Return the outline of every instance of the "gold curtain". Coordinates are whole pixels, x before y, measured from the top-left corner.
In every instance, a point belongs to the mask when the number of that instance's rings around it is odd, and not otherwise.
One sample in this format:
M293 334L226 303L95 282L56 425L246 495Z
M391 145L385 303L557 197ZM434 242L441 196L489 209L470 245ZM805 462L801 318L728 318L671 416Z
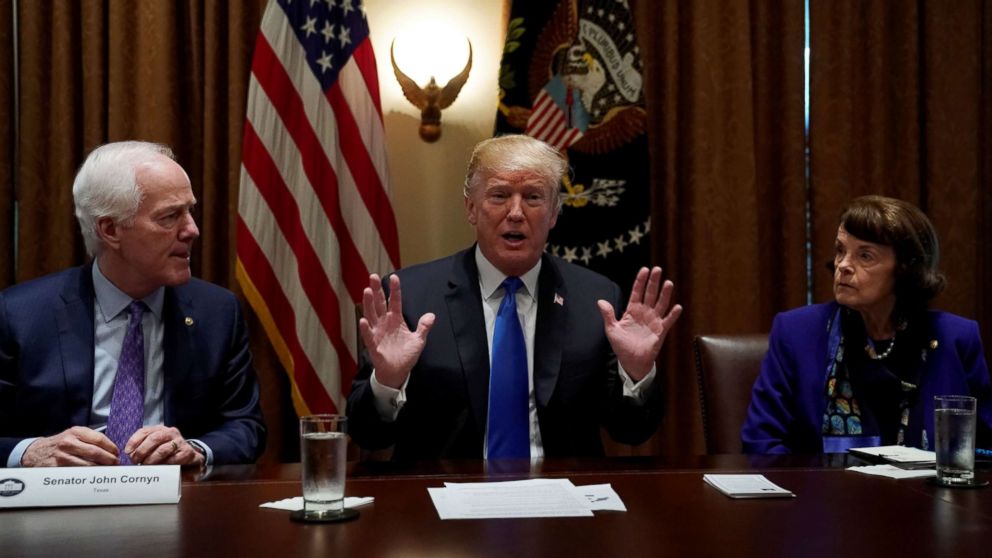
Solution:
M16 119L14 103L14 24L11 0L0 0L0 290L14 282L14 251L13 247L14 229L14 169L15 123Z
M227 285L233 285L233 238L241 136L251 51L265 1L225 2L133 0L20 2L18 6L20 81L20 133L16 178L20 208L18 282L82 262L84 253L73 214L70 185L76 169L88 151L106 141L141 139L169 144L189 174L199 203L199 223L203 237L194 253L194 273L208 280Z
M888 2L881 0L842 2L815 0L811 1L811 132L814 280L816 300L831 298L830 278L821 265L831 258L839 213L846 202L859 195L875 193L901 198L918 205L928 214L937 229L941 246L941 267L948 279L948 289L936 300L934 306L978 320L983 329L987 357L992 355L992 250L992 174L989 169L992 158L992 2L981 0L942 2Z
M692 336L705 333L746 333L768 331L774 313L804 303L805 280L803 84L803 2L799 0L771 4L760 0L730 3L714 0L657 3L641 0L636 6L644 59L653 185L652 226L655 260L675 283L675 298L686 310L666 342L661 368L667 391L667 408L659 435L639 452L701 453L703 448L692 346Z

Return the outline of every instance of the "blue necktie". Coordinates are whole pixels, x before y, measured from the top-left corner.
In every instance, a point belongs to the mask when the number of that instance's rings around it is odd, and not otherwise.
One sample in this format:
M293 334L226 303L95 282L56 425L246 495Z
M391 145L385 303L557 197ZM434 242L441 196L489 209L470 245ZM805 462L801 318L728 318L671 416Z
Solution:
M124 452L125 444L136 431L143 426L145 365L144 360L142 316L146 307L142 301L133 301L129 306L129 323L122 346L114 386L106 433L109 439L119 448L121 465L130 465L131 461Z
M502 284L505 292L495 322L492 351L487 437L487 459L509 458L528 458L530 454L528 372L526 346L517 311L515 295L522 283L518 277L508 277Z

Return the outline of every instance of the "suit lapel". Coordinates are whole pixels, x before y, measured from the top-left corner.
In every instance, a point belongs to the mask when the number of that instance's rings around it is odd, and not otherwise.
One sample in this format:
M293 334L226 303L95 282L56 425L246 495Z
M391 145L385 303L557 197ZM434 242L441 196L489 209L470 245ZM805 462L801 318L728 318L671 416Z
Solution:
M567 309L565 303L567 299L567 291L560 272L554 260L545 253L538 281L537 308L537 318L534 345L534 385L536 401L539 408L546 407L554 391L561 366L561 357L567 325Z
M56 309L56 317L65 382L69 424L87 425L91 424L90 417L92 407L94 374L94 293L92 281L92 264L75 269L67 278L62 291L60 304Z
M177 389L182 386L191 369L193 350L193 336L197 323L192 301L186 296L182 287L166 289L163 310L163 325L164 329L163 350L164 398L164 424L173 426L177 421L174 402Z
M478 271L474 258L475 247L463 252L454 262L445 295L445 300L455 342L467 387L471 409L480 436L484 435L488 403L489 374L490 370L488 343L480 293Z

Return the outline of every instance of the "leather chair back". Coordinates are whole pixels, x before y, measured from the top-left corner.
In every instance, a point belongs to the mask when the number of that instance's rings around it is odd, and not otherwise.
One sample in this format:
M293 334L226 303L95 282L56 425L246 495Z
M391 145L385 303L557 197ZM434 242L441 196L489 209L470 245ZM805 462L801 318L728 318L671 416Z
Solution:
M706 335L694 337L694 349L705 443L708 454L737 454L742 452L740 433L750 401L752 388L760 370L761 362L768 348L768 336L764 334L744 335Z

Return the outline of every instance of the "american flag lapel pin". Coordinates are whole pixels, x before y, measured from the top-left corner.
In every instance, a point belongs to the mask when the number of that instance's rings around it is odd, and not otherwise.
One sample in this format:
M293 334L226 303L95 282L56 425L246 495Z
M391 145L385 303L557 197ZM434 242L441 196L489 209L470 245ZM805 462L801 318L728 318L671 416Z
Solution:
M555 292L554 299L554 303L563 306L564 302L563 298L560 294L556 293Z

